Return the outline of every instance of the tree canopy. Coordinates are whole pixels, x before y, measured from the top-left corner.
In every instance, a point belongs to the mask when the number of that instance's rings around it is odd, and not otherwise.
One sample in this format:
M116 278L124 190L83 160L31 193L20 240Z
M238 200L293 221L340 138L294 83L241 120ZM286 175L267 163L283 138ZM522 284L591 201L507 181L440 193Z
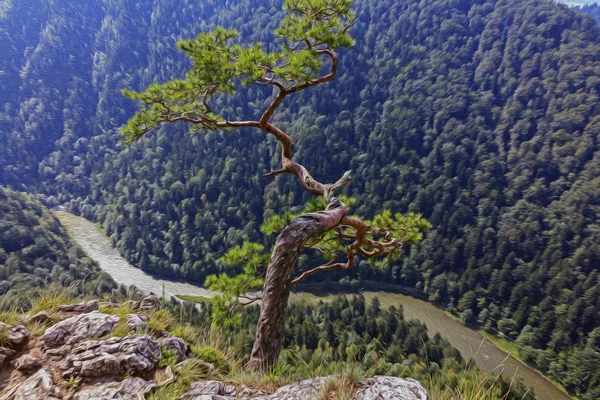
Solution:
M162 123L184 122L192 124L198 130L214 130L222 128L257 128L275 137L281 146L281 168L267 173L266 177L287 173L295 175L306 192L324 200L323 209L309 210L297 216L279 232L262 280L258 275L258 270L248 241L241 249L231 250L252 258L244 261L244 272L234 278L208 276L206 283L210 289L222 292L214 301L217 312L231 318L233 309L243 304L261 301L261 312L249 365L252 369L271 369L277 361L282 345L286 311L291 287L313 274L338 269L350 270L357 255L369 258L387 254L389 261L398 260L401 248L408 243L417 243L422 237L420 230L430 228L429 224L416 214L405 216L385 211L370 221L348 215L348 207L342 200L339 193L350 181L350 171L345 172L334 184L324 184L315 179L304 166L293 160L294 143L291 137L271 120L287 96L335 79L339 66L337 49L355 44L348 32L354 21L354 14L350 8L353 0L285 0L284 9L288 12L275 32L283 41L280 54L263 52L261 43L244 48L229 42L237 37L237 32L218 27L210 32L201 34L195 39L179 42L178 46L195 62L184 80L173 80L163 84L152 83L144 92L123 91L126 96L142 103L142 109L133 116L122 130L126 144L133 144ZM275 92L259 119L246 121L228 120L215 115L209 103L214 95L235 93L237 79L245 85L273 86ZM309 270L294 279L293 275L301 250L308 247L318 249L331 259L325 264ZM330 63L327 74L321 72L323 55ZM249 290L258 290L263 283L261 295L248 298ZM229 305L233 296L235 303ZM387 264L379 262L380 267Z

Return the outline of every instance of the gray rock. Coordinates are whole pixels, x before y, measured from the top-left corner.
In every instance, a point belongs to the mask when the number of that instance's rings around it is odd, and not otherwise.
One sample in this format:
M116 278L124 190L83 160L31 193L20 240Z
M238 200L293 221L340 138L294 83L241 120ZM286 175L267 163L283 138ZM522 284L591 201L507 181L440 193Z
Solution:
M68 345L64 345L56 348L48 349L46 350L45 354L49 360L54 361L58 361L65 357L65 356L71 352L72 346Z
M81 343L66 359L65 363L61 367L64 376L80 376L84 377L93 376L114 376L126 373L147 372L155 368L157 361L161 359L160 346L153 338L147 335L133 335L125 337L116 337L101 341L89 341Z
M0 365L4 363L6 360L10 358L16 354L16 351L8 348L2 347L0 347Z
M47 312L43 311L33 315L25 315L18 317L18 321L23 324L40 323L45 323L51 320L52 318Z
M41 369L21 384L14 388L1 399L6 400L59 400L61 397L60 392L53 382L50 374L46 369Z
M93 311L99 310L98 300L95 299L84 302L67 305L62 305L57 307L57 310L61 312L70 312L85 313L89 313Z
M254 397L262 395L266 394L261 390L259 389L253 389L246 386L242 386L239 395L242 397Z
M193 382L190 386L190 390L186 393L181 396L181 399L192 400L201 399L203 395L211 399L213 395L228 396L236 396L236 387L231 385L226 385L219 381L205 381L201 382Z
M58 323L47 329L42 337L42 341L46 348L53 348L67 344L70 345L80 342L85 339L104 336L112 332L121 319L117 316L95 312L90 313L74 316L66 319Z
M6 332L6 341L5 346L11 349L18 350L22 349L29 341L30 333L26 328L20 325L14 326L0 322L0 331Z
M25 354L19 358L15 362L15 369L23 373L28 374L32 373L39 369L43 365L40 359L36 357L29 354Z
M113 376L121 374L121 363L119 359L111 354L101 353L93 358L78 362L74 362L74 366L76 363L79 370L78 375L85 377Z
M357 390L355 400L428 400L427 393L424 387L417 380L383 376L378 376L366 380L362 386ZM319 378L310 379L284 386L271 395L251 398L245 397L237 400L310 400L315 399L326 382L330 379L335 379L335 377L317 377ZM201 397L193 397L188 400L201 400ZM225 400L233 399L233 397L224 397ZM211 399L211 397L206 397L206 399Z
M148 296L141 300L141 301L138 307L141 310L151 310L155 309L160 308L160 301L158 297L156 296Z
M129 307L130 309L135 310L139 308L140 303L139 301L131 300L128 300L122 304L125 305ZM115 308L120 306L116 303L111 303L111 305L110 306Z
M127 314L126 316L127 326L131 331L139 331L143 330L147 327L147 323L148 317L144 315L131 314Z
M315 399L323 386L332 377L318 377L313 379L309 379L298 382L281 387L273 394L269 396L260 397L260 399L269 400L288 400L295 399L302 400Z
M401 378L385 376L376 376L376 377L368 379L364 386L357 391L357 399L368 400L385 400L389 399L406 400L428 400L427 390L416 380L408 378Z
M138 400L138 394L144 394L149 388L153 386L153 382L144 380L140 378L136 377L130 379L126 379L121 382L100 383L82 390L78 392L74 398L74 400L111 400L115 399L124 400Z
M159 343L161 348L165 348L173 353L177 356L177 360L180 361L186 360L190 356L191 352L185 342L181 338L175 337L168 337L159 339Z

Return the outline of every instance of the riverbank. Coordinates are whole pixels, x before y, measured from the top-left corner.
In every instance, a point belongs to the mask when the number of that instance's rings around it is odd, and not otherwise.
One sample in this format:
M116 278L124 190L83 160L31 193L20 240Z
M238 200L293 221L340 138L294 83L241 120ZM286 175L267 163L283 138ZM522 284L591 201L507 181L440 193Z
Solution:
M442 308L414 296L414 289L368 282L360 285L360 290L368 302L378 296L382 307L402 307L407 320L413 319L421 321L427 325L431 335L439 331L466 358L473 358L476 364L485 371L499 371L511 378L519 376L527 386L533 387L540 400L567 400L572 399L536 370L522 363L478 332L467 327L461 322L447 314ZM209 297L211 293L204 288L186 283L172 281L153 277L130 265L112 246L109 240L90 222L82 218L63 212L57 212L56 214L71 235L88 255L99 263L100 267L112 276L119 284L134 285L144 292L165 293L166 297L175 296L188 299ZM300 291L293 294L292 299L314 303L321 301L328 301L338 295L350 295L349 293L315 292ZM314 290L315 285L309 287Z

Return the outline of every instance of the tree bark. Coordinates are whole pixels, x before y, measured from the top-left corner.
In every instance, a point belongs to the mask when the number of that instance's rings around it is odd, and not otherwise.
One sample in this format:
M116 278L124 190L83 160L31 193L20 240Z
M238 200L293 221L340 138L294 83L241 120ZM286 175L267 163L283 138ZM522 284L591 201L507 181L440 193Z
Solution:
M267 268L262 297L262 302L255 340L248 367L254 370L265 371L275 364L281 351L289 297L290 293L294 268L300 252L307 240L335 228L346 214L346 207L337 198L333 196L326 211L305 214L293 220L281 233L278 237Z

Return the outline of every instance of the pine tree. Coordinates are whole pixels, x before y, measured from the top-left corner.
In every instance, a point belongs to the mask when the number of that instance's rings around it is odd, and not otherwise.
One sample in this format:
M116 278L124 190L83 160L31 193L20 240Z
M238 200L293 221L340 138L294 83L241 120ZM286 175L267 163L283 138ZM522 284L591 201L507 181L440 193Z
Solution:
M379 255L387 255L386 259L371 262L373 266L382 268L399 257L401 248L406 244L418 242L429 224L417 214L400 215L385 211L370 222L348 215L348 205L338 193L350 182L350 171L346 172L336 183L326 184L317 181L305 167L293 160L294 144L290 136L273 122L274 115L286 97L336 78L339 64L338 51L354 44L349 32L355 20L355 13L351 8L352 0L286 0L284 7L288 12L275 33L281 40L280 51L267 51L260 42L246 47L236 43L238 31L221 28L178 43L179 48L193 60L193 66L183 79L176 79L163 84L153 83L143 92L124 90L126 97L141 102L142 106L122 130L125 144L132 144L163 123L185 122L191 124L194 132L211 131L238 128L255 128L275 137L281 146L281 167L266 174L272 176L287 173L297 177L305 191L323 200L310 202L305 213L272 218L263 227L263 231L274 233L281 229L268 263L261 297L244 295L264 279L257 277L257 264L244 262L245 254L238 254L237 261L244 263L244 273L232 279L225 275L209 278L207 285L224 293L216 299L224 318L241 305L262 300L261 311L249 366L254 369L266 369L275 363L281 350L287 307L291 286L318 272L352 268L357 254L371 259ZM268 106L256 120L230 121L213 109L220 99L233 94L240 87L258 86L271 89L274 94ZM292 278L294 267L301 251L304 247L317 247L331 261ZM230 296L243 299L232 302Z

